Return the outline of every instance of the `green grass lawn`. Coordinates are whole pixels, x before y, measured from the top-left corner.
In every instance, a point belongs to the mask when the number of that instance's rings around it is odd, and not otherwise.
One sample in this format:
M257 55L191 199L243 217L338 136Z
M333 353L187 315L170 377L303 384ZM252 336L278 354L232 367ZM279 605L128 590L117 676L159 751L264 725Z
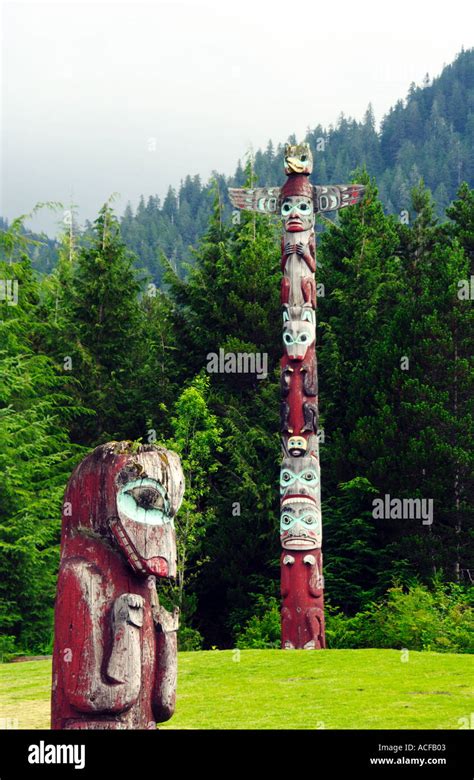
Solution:
M265 729L280 728L303 729L457 729L469 721L473 706L472 700L474 669L473 656L410 651L407 661L399 650L364 650L295 651L251 650L239 651L209 651L180 653L177 710L171 721L163 725L163 729L237 729L242 728ZM50 661L0 664L0 717L16 719L18 728L49 728Z

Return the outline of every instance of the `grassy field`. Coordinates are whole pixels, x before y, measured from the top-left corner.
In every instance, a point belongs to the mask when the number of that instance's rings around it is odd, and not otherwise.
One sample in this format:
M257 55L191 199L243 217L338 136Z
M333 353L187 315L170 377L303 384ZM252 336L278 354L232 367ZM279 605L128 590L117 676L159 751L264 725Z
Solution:
M457 729L468 723L473 709L472 698L474 675L473 656L414 652L406 653L393 650L332 650L323 652L264 650L237 651L207 651L179 654L179 683L176 715L163 729L275 729L394 729ZM50 660L0 665L0 718L14 718L19 728L49 728Z

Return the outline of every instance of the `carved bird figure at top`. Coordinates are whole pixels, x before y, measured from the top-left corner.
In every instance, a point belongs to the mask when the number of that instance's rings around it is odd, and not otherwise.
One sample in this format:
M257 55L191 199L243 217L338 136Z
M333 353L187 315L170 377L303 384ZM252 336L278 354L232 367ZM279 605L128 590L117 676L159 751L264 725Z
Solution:
M286 175L295 174L299 174L310 175L313 170L313 157L308 143L304 142L304 143L294 145L288 144L285 145L284 158L284 167Z
M290 181L294 182L293 189L295 189L296 181L308 181L305 177L310 175L313 171L313 158L309 144L306 142L298 144L286 144L284 152L284 167L285 173L289 178L283 187L269 187L229 188L229 195L232 205L236 208L270 214L280 213L284 198ZM364 185L354 184L330 185L301 185L301 189L308 190L308 195L312 197L315 213L329 212L359 203L362 199L365 189Z

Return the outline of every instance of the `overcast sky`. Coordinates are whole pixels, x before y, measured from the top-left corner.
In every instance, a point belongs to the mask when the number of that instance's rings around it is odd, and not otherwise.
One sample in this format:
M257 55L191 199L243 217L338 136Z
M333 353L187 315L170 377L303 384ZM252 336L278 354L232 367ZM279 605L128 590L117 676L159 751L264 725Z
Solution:
M97 2L2 3L2 162L0 215L10 218L29 211L39 200L78 204L80 221L95 218L98 209L113 191L121 194L115 205L120 213L129 199L134 207L140 195L165 194L169 185L178 186L182 177L199 173L205 182L214 169L229 175L247 151L285 140L292 132L302 139L308 126L335 124L341 111L360 120L371 101L378 121L399 98L405 97L411 81L421 84L425 72L436 77L463 47L472 46L473 15L466 0L429 4L405 0L386 2L371 0L284 3L279 0L178 0L143 3ZM54 234L59 216L45 215L29 224Z

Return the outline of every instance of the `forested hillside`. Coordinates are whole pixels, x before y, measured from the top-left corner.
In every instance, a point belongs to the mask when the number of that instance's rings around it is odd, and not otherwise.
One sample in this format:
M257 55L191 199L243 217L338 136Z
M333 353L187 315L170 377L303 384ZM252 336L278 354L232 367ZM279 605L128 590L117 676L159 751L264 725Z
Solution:
M356 167L365 166L369 174L376 177L385 213L397 214L410 208L410 190L423 178L433 195L436 211L440 216L454 197L461 182L474 186L474 48L463 52L432 81L426 76L422 86L411 85L405 100L400 99L384 118L377 133L373 112L370 105L361 123L342 115L334 127L324 128L318 124L308 131L306 140L310 143L315 161L313 180L322 183L340 183L350 180ZM126 244L138 257L138 265L146 269L157 284L161 284L163 275L162 253L183 274L183 263L194 262L192 249L205 231L212 208L212 182L203 183L198 175L188 175L177 190L170 187L163 201L154 195L141 199L135 210L129 205L121 219L122 234ZM282 182L282 153L285 138L276 149L270 141L265 150L258 150L254 156L254 169L258 184L277 184ZM227 186L241 186L245 177L241 161L232 177L216 172L213 178L219 182L221 195L228 215L230 209L226 194ZM33 263L36 268L45 271L51 270L56 261L57 251L50 245L35 249Z
M105 204L89 232L79 241L72 228L61 237L58 263L52 272L39 278L31 269L27 239L18 221L1 233L0 361L0 625L4 648L46 650L51 647L53 602L58 565L62 493L73 464L97 444L113 439L158 441L181 453L188 489L177 525L182 564L177 587L161 593L163 600L180 604L183 620L181 647L253 645L269 646L278 641L279 539L279 358L281 353L279 227L268 217L243 213L239 225L223 218L223 204L215 190L209 220L186 279L168 267L165 290L149 288L134 266L141 264L126 245L110 204ZM409 225L385 213L375 182L360 170L356 176L368 185L365 201L341 212L338 225L329 222L318 247L318 282L324 285L318 301L318 360L320 373L321 447L325 576L331 646L392 646L472 651L472 612L468 606L473 576L473 488L474 382L473 359L474 192L463 183L445 219L438 223L428 190L418 187L411 193ZM268 354L268 375L207 372L208 354L219 350ZM374 517L372 499L386 496L433 501L432 523L423 523L420 518ZM16 302L11 280L18 282Z

